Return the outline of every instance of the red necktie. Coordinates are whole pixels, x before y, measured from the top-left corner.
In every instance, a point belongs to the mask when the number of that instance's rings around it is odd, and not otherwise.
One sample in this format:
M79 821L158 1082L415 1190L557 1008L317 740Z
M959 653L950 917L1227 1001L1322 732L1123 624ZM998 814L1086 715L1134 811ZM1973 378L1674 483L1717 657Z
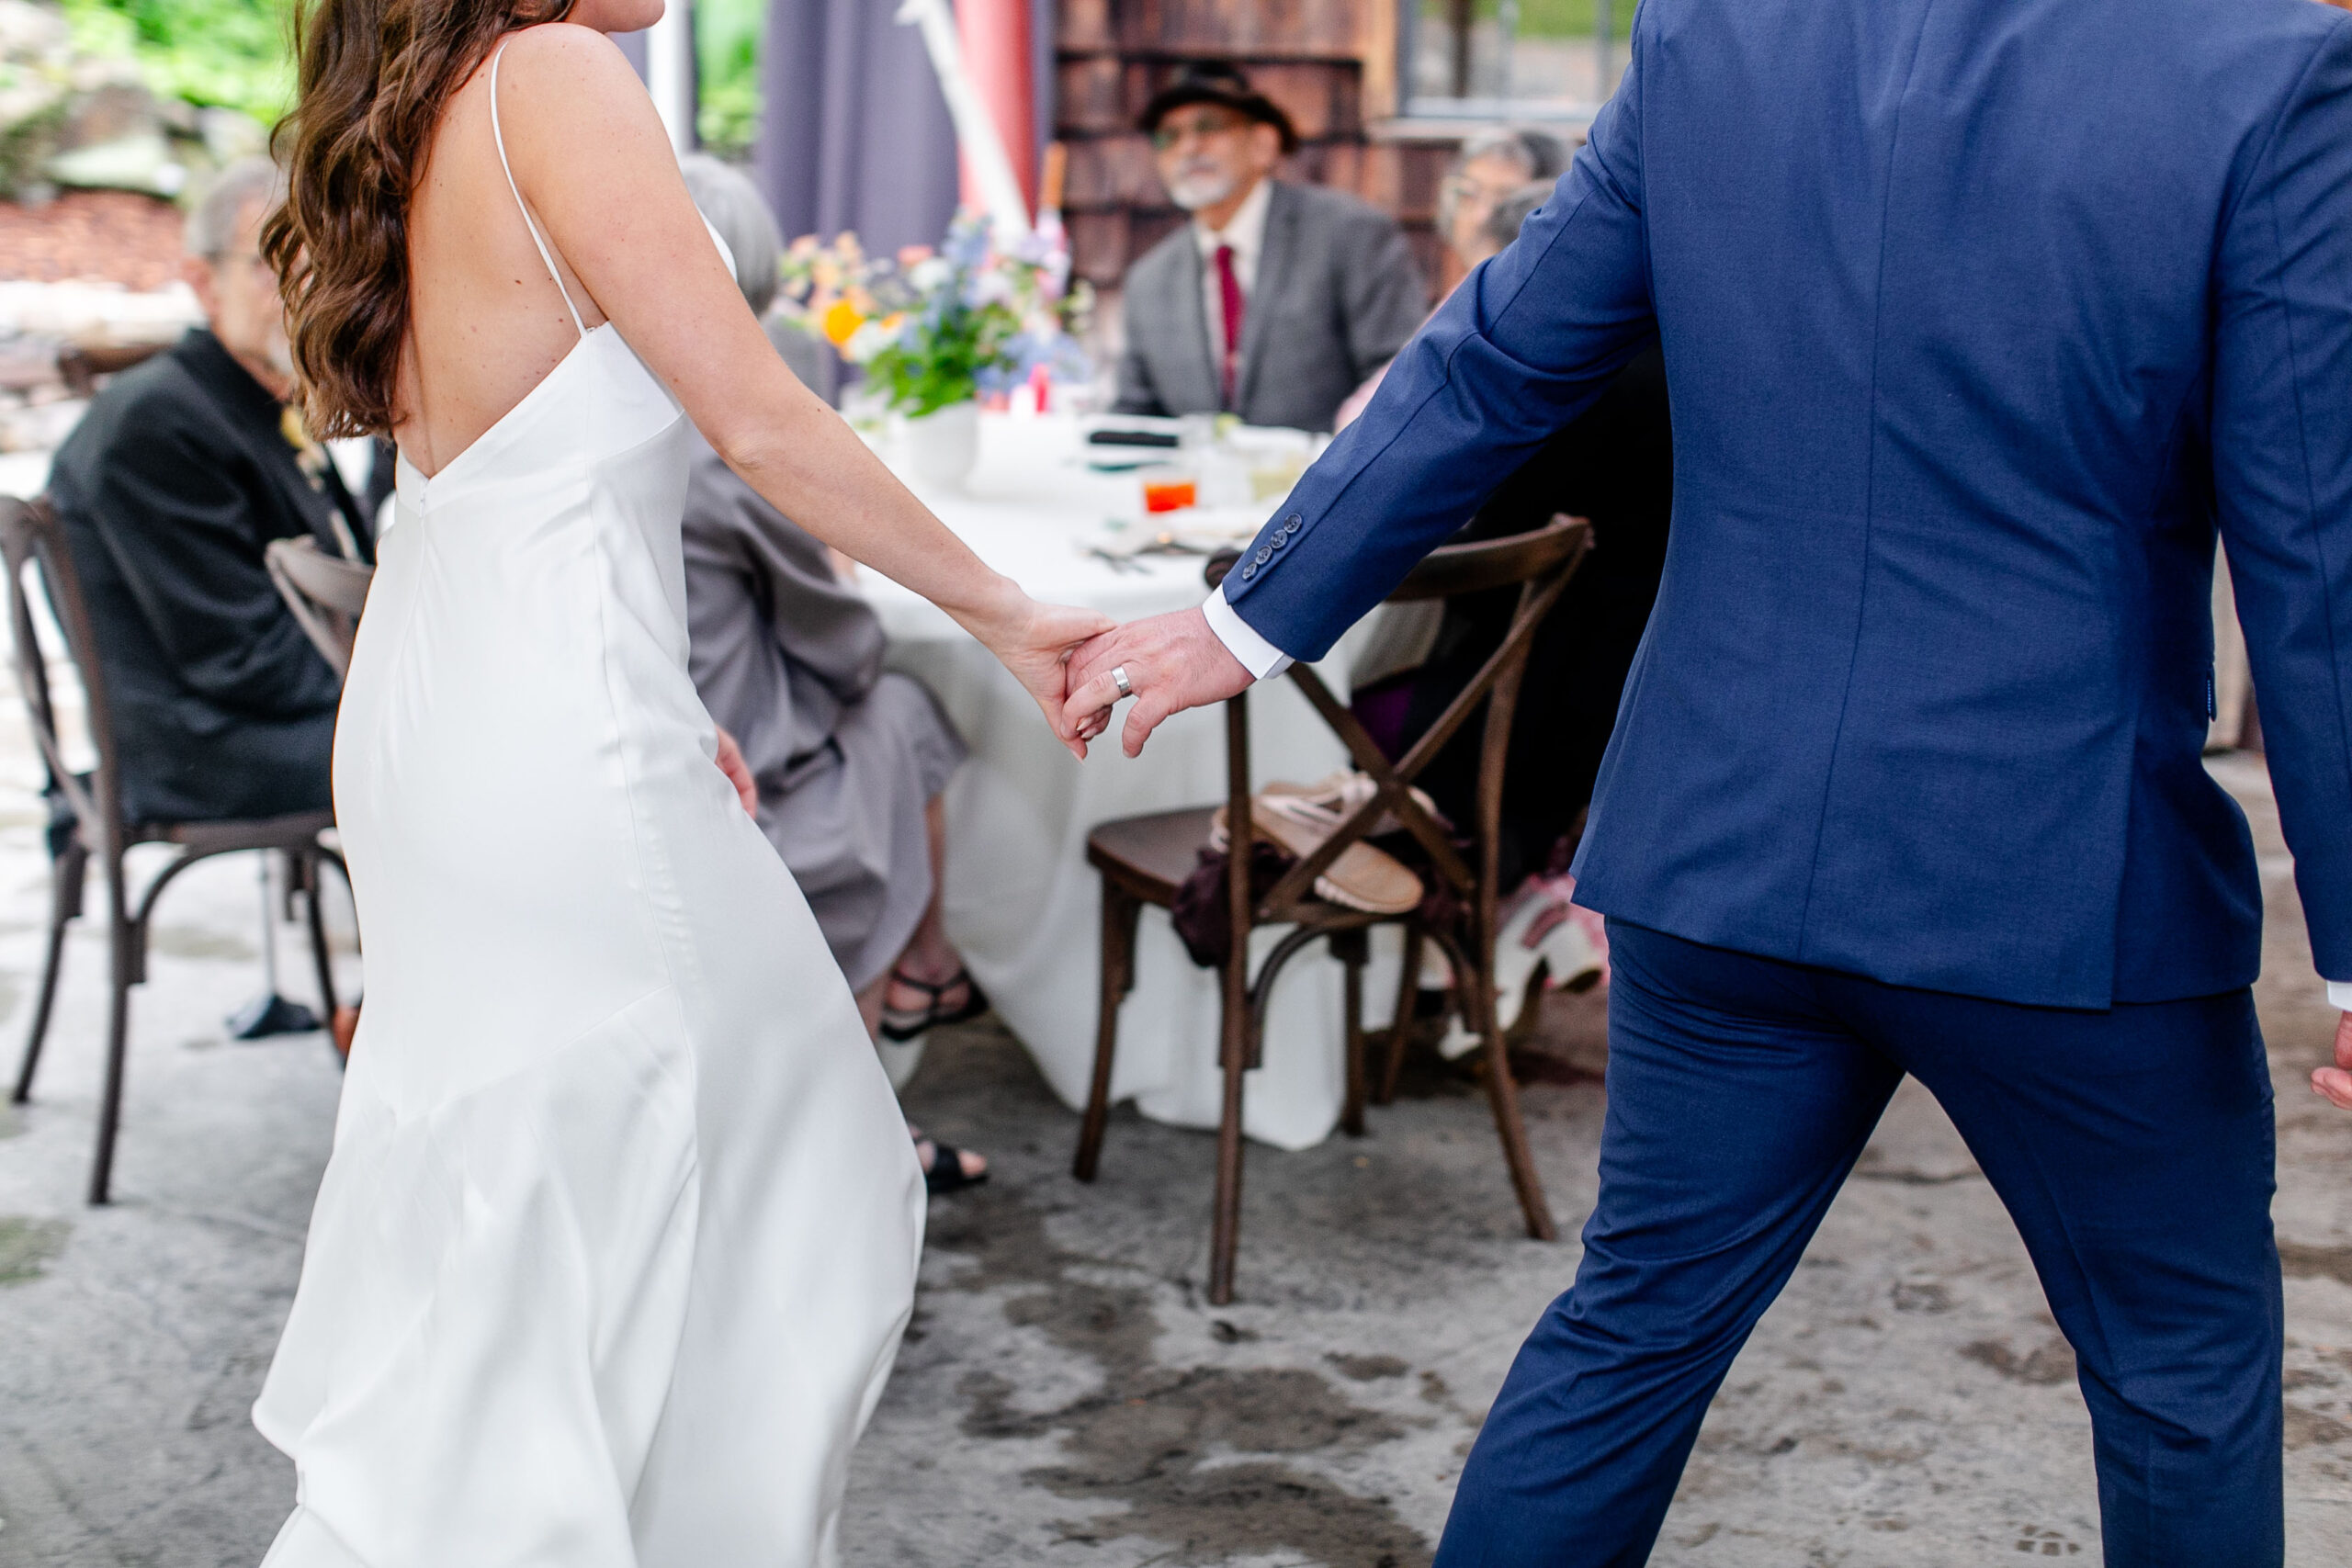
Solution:
M1238 351L1245 304L1244 296L1233 266L1233 251L1231 245L1220 243L1215 254L1220 298L1223 334L1221 370L1223 403L1229 411L1235 403Z

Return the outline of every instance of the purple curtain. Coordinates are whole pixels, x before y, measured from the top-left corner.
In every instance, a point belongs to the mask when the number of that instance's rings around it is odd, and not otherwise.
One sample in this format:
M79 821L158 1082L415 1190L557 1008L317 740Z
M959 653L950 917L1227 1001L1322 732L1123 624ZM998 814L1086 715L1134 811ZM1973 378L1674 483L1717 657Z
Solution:
M774 0L762 52L763 114L753 157L754 175L769 197L786 237L854 230L870 252L885 253L910 243L937 243L958 201L958 171L953 130L944 102L916 29L895 24L892 0Z
M639 31L611 35L642 80L647 77L648 70L647 42L645 31Z
M1034 145L1029 149L1030 167L1038 167L1046 145L1054 139L1057 52L1057 0L1032 0L1031 16Z

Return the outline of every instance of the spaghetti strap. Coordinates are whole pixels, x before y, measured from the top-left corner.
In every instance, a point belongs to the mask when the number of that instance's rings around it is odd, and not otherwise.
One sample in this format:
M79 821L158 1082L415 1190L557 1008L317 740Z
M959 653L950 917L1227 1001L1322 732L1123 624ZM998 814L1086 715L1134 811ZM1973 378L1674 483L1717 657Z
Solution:
M497 98L497 82L499 63L506 44L503 39L492 57L490 72L490 111L494 141L503 169L526 226L551 278L555 283L581 336L586 337L587 331L577 309L563 283L548 245L524 203L508 162L500 125Z

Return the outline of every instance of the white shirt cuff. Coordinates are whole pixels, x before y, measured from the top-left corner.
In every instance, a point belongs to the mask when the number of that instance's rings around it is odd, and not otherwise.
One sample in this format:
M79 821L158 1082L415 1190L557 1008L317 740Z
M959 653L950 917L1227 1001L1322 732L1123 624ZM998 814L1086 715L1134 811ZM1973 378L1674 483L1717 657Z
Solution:
M2338 1010L2352 1011L2352 982L2339 981L2327 981L2326 985L2329 1005Z
M1227 601L1221 584L1201 606L1209 628L1255 679L1265 680L1283 674L1295 661L1243 621Z

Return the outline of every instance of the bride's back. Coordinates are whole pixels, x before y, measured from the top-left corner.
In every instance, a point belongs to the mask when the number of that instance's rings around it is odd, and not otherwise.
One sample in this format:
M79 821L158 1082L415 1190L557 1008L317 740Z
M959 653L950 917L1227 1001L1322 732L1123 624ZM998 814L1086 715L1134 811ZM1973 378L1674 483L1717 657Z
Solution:
M802 465L846 434L775 355L685 188L669 137L640 80L608 34L659 18L662 0L312 0L300 26L301 94L288 125L289 197L265 231L265 252L282 276L305 410L322 436L391 432L413 468L428 479L445 471L548 376L586 335L616 336L740 473L764 471L796 506ZM386 19L396 9L415 25L405 33Z
M523 399L605 315L554 245L547 252L563 280L560 292L523 218L528 203L519 196L499 142L514 141L514 75L529 69L529 30L499 44L449 100L432 136L407 209L410 331L401 364L395 439L421 473L435 475ZM492 85L501 94L493 123Z

